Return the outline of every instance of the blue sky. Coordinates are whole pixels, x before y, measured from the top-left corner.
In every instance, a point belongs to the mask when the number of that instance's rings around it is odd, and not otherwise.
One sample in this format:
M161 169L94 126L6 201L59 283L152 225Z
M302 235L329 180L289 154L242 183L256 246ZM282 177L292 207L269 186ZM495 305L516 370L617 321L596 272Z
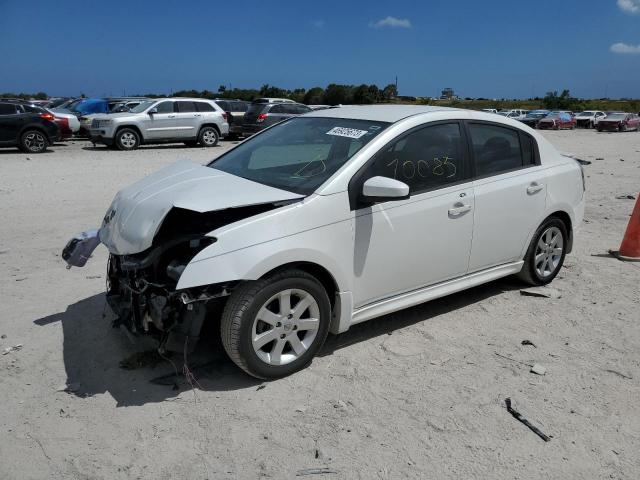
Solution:
M462 96L499 98L544 95L545 91L569 88L574 95L586 97L640 97L640 0L551 0L349 1L308 1L248 0L242 1L78 0L0 0L0 91L44 91L52 95L113 95L154 92L163 93L188 88L216 90L220 83L249 89L267 83L287 88L322 86L333 83L386 85L398 77L400 95L437 95L442 88L451 86Z

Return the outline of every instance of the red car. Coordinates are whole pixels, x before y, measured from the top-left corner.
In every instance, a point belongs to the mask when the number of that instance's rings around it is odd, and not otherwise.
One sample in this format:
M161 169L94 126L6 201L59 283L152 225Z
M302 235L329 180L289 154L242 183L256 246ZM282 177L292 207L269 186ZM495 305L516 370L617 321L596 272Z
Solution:
M630 113L613 113L606 116L605 118L600 120L597 125L597 129L599 132L606 131L640 131L640 118L638 115Z
M536 125L538 129L551 129L555 130L562 129L572 129L576 128L576 121L575 117L571 114L567 112L556 112L558 111L550 113L545 117L538 121L537 125Z

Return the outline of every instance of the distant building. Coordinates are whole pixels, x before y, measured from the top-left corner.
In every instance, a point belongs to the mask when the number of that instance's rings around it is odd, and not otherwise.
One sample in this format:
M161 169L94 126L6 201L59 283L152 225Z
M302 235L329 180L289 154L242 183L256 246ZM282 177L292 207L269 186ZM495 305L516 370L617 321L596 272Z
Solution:
M458 99L458 97L454 92L453 88L448 87L444 89L443 89L441 93L440 99L443 100L453 100Z

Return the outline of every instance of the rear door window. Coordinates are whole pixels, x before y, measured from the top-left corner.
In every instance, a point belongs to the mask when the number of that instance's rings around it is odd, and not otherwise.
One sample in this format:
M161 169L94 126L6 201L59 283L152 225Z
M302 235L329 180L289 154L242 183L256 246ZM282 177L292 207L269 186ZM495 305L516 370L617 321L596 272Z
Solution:
M534 164L533 141L527 136L523 134L521 139L521 135L517 130L495 125L470 123L469 129L474 157L476 176L481 177L499 174Z
M229 111L229 102L225 101L218 101L216 102L219 107L225 111Z
M178 112L183 113L191 113L196 112L196 110L195 103L191 101L179 101L178 100L177 105Z

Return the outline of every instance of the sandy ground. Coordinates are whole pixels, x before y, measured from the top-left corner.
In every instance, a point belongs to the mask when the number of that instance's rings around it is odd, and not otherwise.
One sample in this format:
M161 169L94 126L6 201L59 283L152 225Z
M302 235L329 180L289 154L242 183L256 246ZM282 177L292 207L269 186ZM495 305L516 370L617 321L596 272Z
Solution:
M0 351L22 343L22 349L0 356L0 479L160 479L293 478L309 467L330 470L309 478L562 479L640 478L640 264L623 263L604 254L619 245L634 202L614 197L640 191L640 133L601 134L591 131L545 132L556 147L594 161L587 169L588 208L572 254L553 286L563 294L559 299L524 297L517 282L506 279L360 325L340 336L330 337L321 355L307 370L282 380L262 384L242 373L222 354L214 340L203 344L191 362L200 387L193 389L182 380L178 389L149 382L174 370L167 362L124 371L118 362L146 348L109 326L111 317L104 305L105 250L101 248L86 268L67 271L59 255L67 239L75 232L98 225L116 190L181 157L203 162L227 148L204 149L175 146L150 147L128 153L92 148L85 141L53 146L51 154L27 155L11 150L0 150L0 292L3 307L0 316ZM505 411L504 398L511 397L517 409L553 439L547 444ZM533 375L525 364L537 362L548 368L545 376ZM538 347L520 345L526 338ZM74 392L58 391L68 383Z

